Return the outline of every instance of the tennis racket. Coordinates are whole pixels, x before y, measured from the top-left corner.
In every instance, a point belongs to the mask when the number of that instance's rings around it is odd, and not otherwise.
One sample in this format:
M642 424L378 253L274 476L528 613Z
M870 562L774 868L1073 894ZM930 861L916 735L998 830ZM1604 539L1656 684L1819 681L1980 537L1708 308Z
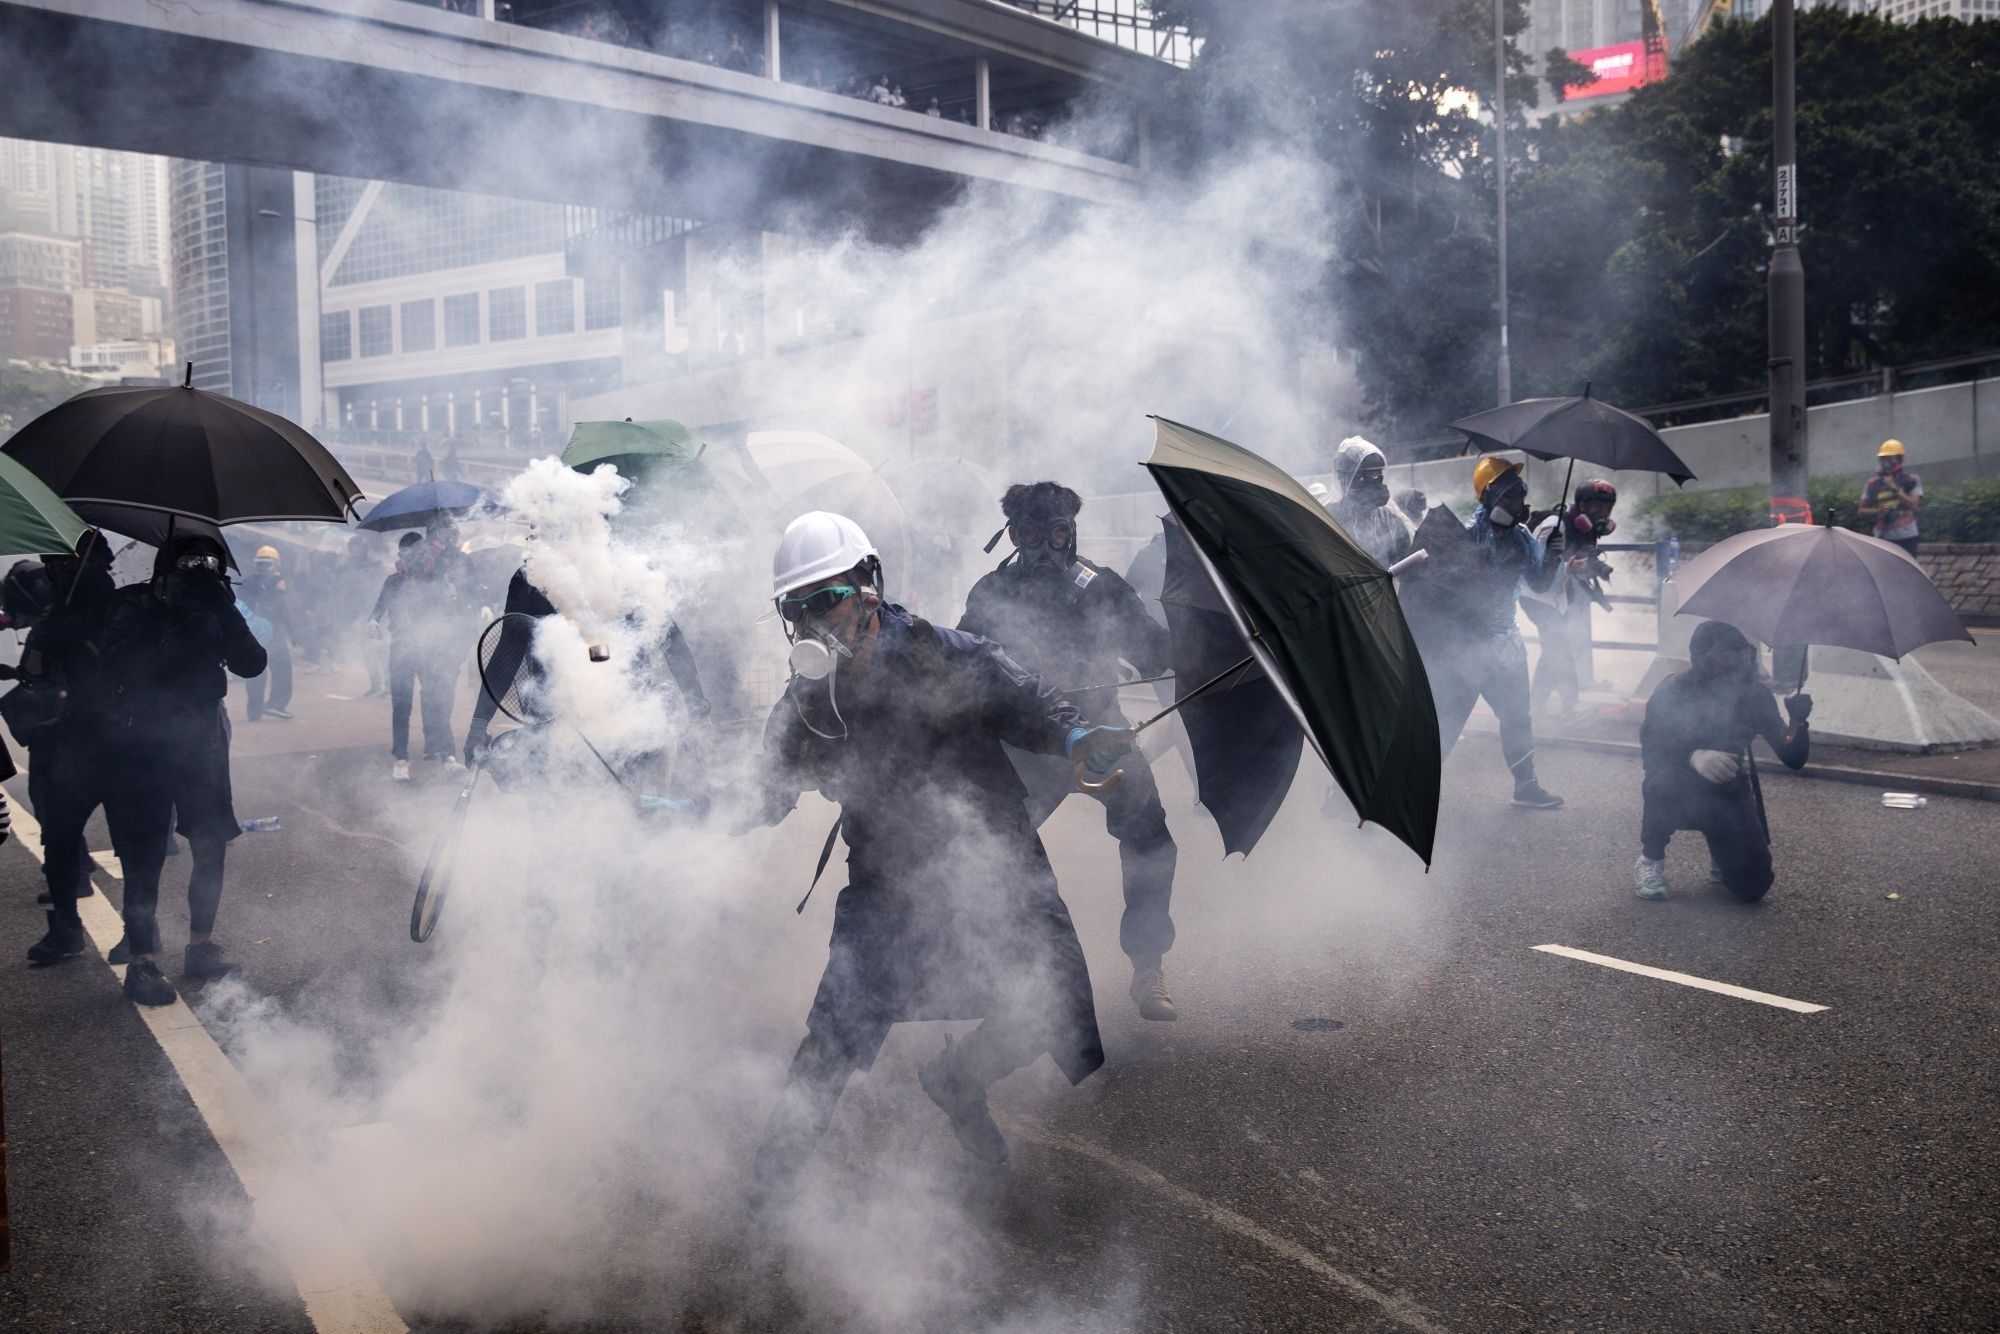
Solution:
M433 932L456 877L459 849L471 801L483 761L483 756L475 757L466 781L442 830L433 844L417 886L410 919L410 938L417 943L427 942Z
M482 633L479 643L481 685L500 711L515 722L532 727L546 725L555 719L549 696L546 670L533 652L534 634L539 618L520 612L509 612L495 619ZM636 798L637 793L600 750L573 724L565 724L620 786Z

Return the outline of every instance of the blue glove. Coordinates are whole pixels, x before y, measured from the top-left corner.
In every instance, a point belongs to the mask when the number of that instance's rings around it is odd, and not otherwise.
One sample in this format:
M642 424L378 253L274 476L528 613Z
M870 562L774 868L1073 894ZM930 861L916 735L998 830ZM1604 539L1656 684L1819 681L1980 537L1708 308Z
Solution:
M1065 756L1070 759L1081 761L1089 772L1099 775L1107 774L1114 768L1118 759L1132 749L1134 732L1128 728L1098 725L1072 729L1065 742Z

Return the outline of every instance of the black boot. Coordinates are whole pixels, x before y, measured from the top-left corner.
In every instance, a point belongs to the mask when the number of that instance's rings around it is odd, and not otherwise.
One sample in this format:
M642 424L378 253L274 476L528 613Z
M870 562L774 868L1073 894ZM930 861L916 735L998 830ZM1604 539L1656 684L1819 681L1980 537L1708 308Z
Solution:
M944 1051L939 1056L919 1067L919 1081L927 1095L945 1112L960 1143L970 1153L988 1163L1001 1164L1008 1160L1008 1146L988 1107L985 1087L964 1074L953 1059L951 1040L947 1037Z
M64 958L82 954L86 947L85 933L80 923L66 925L58 922L56 912L50 911L45 914L48 924L48 930L44 937L29 947L27 954L30 962L38 966L52 965Z

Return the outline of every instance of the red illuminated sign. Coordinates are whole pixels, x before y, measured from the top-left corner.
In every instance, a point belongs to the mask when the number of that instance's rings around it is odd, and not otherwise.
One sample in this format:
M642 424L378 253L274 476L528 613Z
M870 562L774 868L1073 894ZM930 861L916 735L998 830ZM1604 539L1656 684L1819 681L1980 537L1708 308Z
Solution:
M1570 87L1566 92L1570 100L1596 98L1630 91L1658 77L1658 72L1651 68L1644 42L1634 41L1601 48L1571 52L1570 58L1596 74L1596 82L1587 85Z

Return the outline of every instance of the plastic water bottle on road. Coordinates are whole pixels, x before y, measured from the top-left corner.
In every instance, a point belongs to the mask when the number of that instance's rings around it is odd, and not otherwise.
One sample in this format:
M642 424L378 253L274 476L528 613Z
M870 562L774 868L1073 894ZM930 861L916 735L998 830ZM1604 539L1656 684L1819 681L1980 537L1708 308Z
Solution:
M1880 803L1886 808L1901 809L1921 809L1927 807L1927 798L1916 793L1884 792Z
M280 817L274 816L241 821L241 829L245 832L273 832L281 830Z

